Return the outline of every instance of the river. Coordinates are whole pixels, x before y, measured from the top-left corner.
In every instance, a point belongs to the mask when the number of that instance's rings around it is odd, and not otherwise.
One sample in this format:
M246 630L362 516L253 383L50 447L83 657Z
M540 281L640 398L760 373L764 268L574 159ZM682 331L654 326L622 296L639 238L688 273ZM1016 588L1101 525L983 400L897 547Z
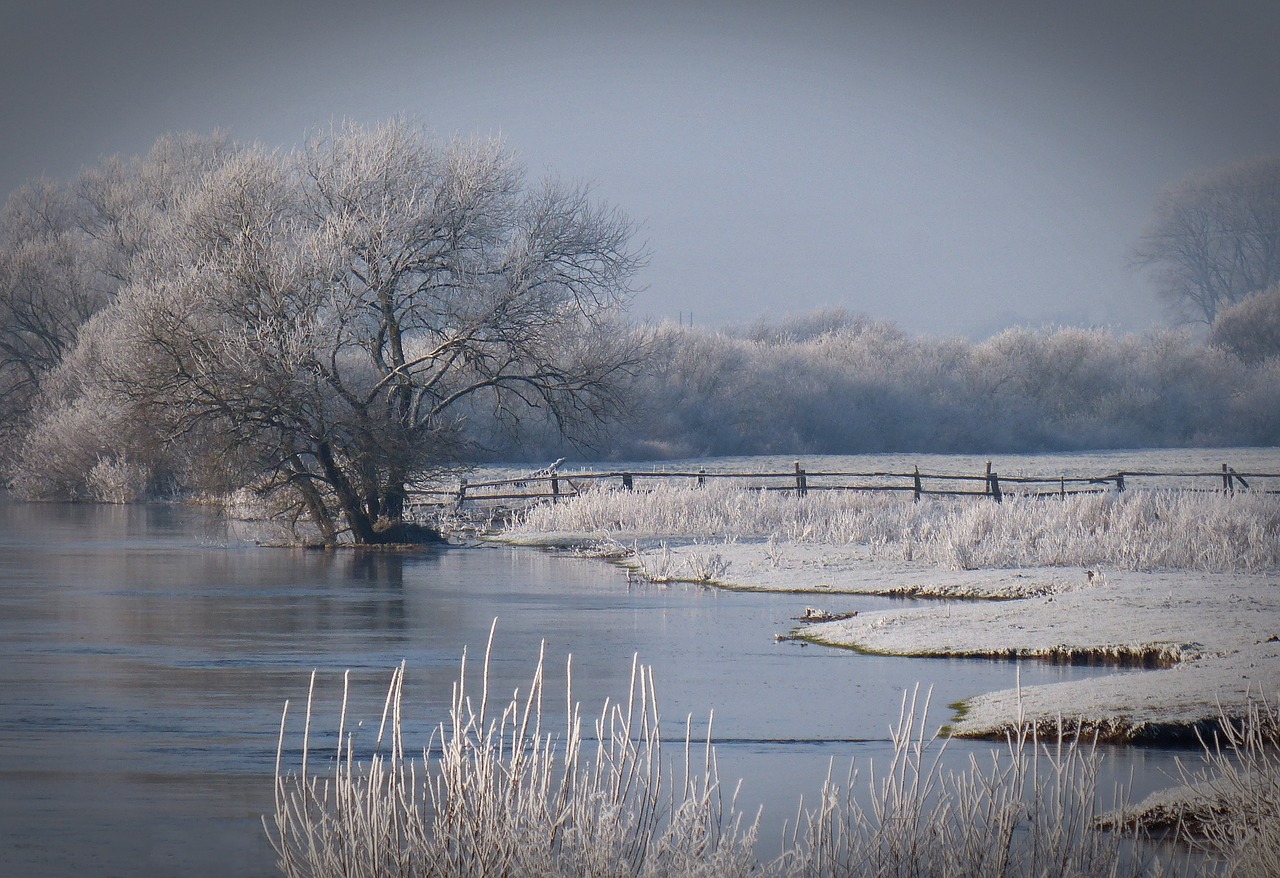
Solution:
M543 641L548 663L548 712L562 715L565 658L572 654L575 697L590 716L607 696L625 696L633 654L654 666L667 739L682 739L687 714L703 736L712 710L722 780L744 779L742 805L766 807L762 847L773 845L801 794L815 794L832 760L842 775L850 760L883 759L903 693L920 684L933 690L930 723L946 722L949 703L983 691L1106 673L1099 669L976 660L915 660L869 656L774 640L804 608L805 596L726 592L694 586L636 585L610 565L530 549L449 547L405 555L266 548L235 538L224 520L203 509L169 505L107 506L21 503L0 499L0 875L273 875L275 861L259 819L272 808L272 771L282 703L304 701L310 672L318 670L317 740L333 733L343 670L352 670L352 722L377 723L391 668L406 661L410 724L420 746L423 729L443 719L462 651L479 658L493 620L499 620L491 674L497 693L526 687ZM1112 777L1135 776L1140 790L1167 785L1176 752L1119 748L1109 752ZM903 603L889 599L826 596L824 610L866 610ZM953 743L956 758L988 745ZM295 747L302 728L293 722L289 736Z

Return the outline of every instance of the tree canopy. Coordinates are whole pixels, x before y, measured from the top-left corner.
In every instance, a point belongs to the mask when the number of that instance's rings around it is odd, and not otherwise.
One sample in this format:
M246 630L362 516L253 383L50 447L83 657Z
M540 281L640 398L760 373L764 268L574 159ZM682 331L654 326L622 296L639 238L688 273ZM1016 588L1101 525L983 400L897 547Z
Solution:
M577 436L620 408L621 389L643 360L643 338L616 328L641 257L628 218L592 199L586 188L552 179L531 183L500 140L438 141L413 124L397 121L370 130L349 124L287 155L249 147L202 176L131 260L129 281L81 334L82 345L93 349L95 381L168 438L198 443L244 483L292 498L330 541L344 530L363 543L405 539L404 504L411 481L458 464L482 438L468 430L468 414L485 410L494 424L509 425L535 413Z

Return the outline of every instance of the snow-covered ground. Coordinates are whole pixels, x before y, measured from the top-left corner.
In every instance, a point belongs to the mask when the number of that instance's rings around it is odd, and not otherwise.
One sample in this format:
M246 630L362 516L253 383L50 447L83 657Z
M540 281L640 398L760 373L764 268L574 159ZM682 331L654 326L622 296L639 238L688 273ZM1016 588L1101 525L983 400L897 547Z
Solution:
M1240 715L1250 695L1274 696L1280 689L1280 575L1109 572L1055 594L996 603L971 603L870 614L809 627L804 633L811 640L875 652L925 656L1031 657L1054 661L1093 661L1161 668L1124 671L1105 677L980 695L965 702L951 732L964 736L996 736L1010 729L1019 716L1044 728L1062 722L1099 733L1103 739L1161 739L1211 725L1221 714Z
M642 497L584 498L583 508L547 512L502 536L507 541L532 545L571 547L611 559L654 581L702 581L719 587L813 593L809 602L821 609L821 593L981 599L869 613L838 621L803 626L794 633L814 642L879 653L913 656L981 656L1116 664L1115 675L979 695L959 705L952 733L964 736L1000 736L1020 718L1045 728L1062 721L1112 740L1156 740L1185 735L1220 718L1241 715L1250 696L1280 694L1280 529L1274 524L1280 498L1259 496L1241 503L1209 494L1181 498L1082 498L1062 504L973 504L965 508L906 504L900 511L874 500L864 509L854 499L846 518L879 519L880 524L841 524L836 533L873 529L872 539L833 539L821 522L788 520L783 509L750 509L756 524L745 529L707 514L708 499L690 498L694 539L679 534L680 515L666 512L650 520L635 517ZM1174 540L1180 532L1198 544L1230 545L1231 553L1149 545L1127 548L1127 540ZM897 516L904 534L884 530L884 519ZM1044 565L1042 555L1047 544L1061 564ZM1069 524L1074 530L1068 543L1053 529ZM1173 563L1142 563L1158 556Z

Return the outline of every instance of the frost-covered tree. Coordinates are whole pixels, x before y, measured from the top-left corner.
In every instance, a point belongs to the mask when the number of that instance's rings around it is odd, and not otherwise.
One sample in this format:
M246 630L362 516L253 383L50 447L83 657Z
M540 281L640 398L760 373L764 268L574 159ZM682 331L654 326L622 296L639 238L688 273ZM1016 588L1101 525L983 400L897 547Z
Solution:
M1219 313L1210 329L1209 339L1211 343L1230 351L1245 362L1256 364L1268 359L1280 357L1280 283L1266 291L1249 297Z
M1184 320L1211 325L1220 311L1280 281L1280 158L1269 157L1237 164L1186 180L1160 194L1150 228L1136 250L1139 263L1156 269L1161 294Z
M76 227L75 202L53 183L42 182L24 188L9 199L0 218L0 427L6 435L0 437L0 449L24 428L44 376L54 369L75 341L78 328L109 299L86 254L88 242Z
M0 213L0 449L13 444L29 428L45 378L51 374L76 343L81 326L115 297L120 287L131 279L136 260L163 227L164 217L197 181L238 149L224 134L209 135L176 135L162 138L146 156L126 160L116 156L86 170L67 186L44 180L28 185L11 196Z
M288 156L250 150L212 173L167 224L163 237L143 255L137 278L104 315L103 374L112 388L176 437L196 437L239 459L256 485L294 497L329 541L346 529L358 543L400 541L408 535L402 519L408 488L416 478L462 461L476 440L463 416L483 405L500 423L547 414L566 432L585 430L621 408L623 387L644 359L643 337L617 326L641 255L632 244L632 225L623 215L594 201L584 188L549 180L531 184L498 140L439 142L409 123L392 122L373 129L347 126Z

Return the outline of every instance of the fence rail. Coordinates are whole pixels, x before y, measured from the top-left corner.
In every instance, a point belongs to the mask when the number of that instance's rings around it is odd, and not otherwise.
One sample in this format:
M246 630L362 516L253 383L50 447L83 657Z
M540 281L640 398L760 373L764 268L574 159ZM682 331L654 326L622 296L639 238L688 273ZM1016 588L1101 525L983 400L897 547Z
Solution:
M871 472L807 471L798 460L792 470L779 472L677 471L546 472L493 480L470 482L463 478L454 488L424 488L411 492L410 505L417 508L472 505L483 506L513 501L550 502L599 489L642 490L657 484L689 484L697 487L716 480L737 480L743 490L790 492L802 497L813 491L837 491L910 493L916 501L926 496L988 497L998 502L1008 495L1049 497L1131 489L1167 486L1170 479L1181 480L1180 489L1231 494L1241 491L1260 493L1280 493L1280 473L1240 472L1224 463L1219 472L1127 470L1096 476L1001 476L988 461L985 472L978 474L936 473L877 471Z

